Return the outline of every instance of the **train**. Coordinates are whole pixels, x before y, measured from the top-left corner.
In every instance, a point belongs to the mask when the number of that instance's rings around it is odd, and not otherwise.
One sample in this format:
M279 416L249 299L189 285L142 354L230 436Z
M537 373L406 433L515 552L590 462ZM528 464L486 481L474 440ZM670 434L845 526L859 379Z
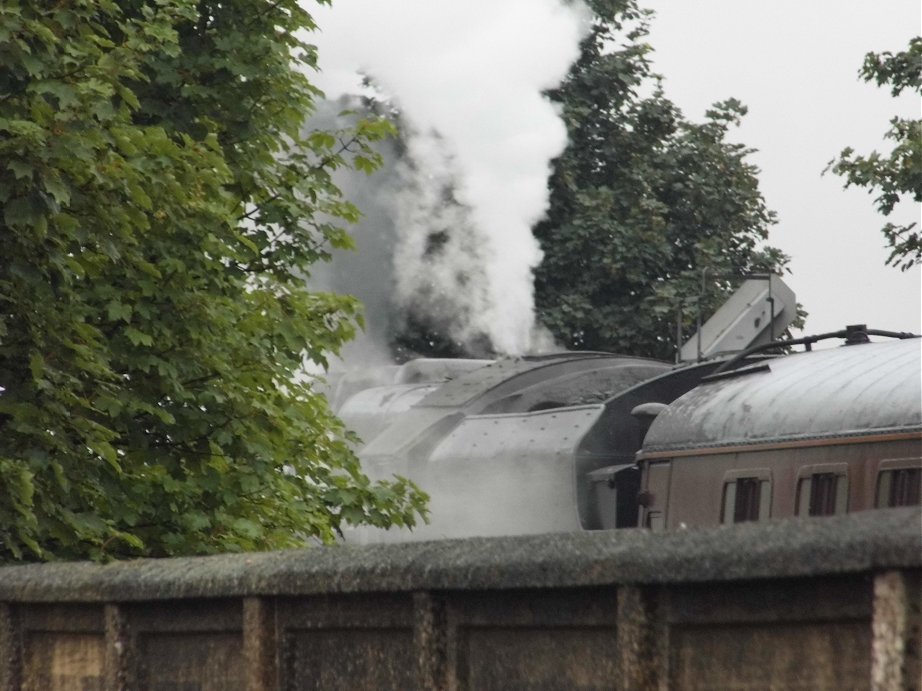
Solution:
M348 377L339 382L337 413L364 441L358 451L366 473L373 477L408 476L430 495L430 522L407 534L361 529L346 537L360 542L524 534L640 527L660 531L798 516L823 516L855 511L919 504L922 485L922 338L910 333L879 331L858 324L837 332L789 340L766 340L735 353L676 364L632 356L592 352L570 352L493 360L416 360L386 371L387 384Z

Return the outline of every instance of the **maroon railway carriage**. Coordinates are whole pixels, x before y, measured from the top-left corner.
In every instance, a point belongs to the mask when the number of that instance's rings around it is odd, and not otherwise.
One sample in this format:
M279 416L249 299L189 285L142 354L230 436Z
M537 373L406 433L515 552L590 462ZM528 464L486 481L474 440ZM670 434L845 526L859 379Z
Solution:
M638 457L641 470L639 525L658 530L796 516L819 516L920 503L922 480L922 338L858 344L783 356L710 377L663 409L652 422Z

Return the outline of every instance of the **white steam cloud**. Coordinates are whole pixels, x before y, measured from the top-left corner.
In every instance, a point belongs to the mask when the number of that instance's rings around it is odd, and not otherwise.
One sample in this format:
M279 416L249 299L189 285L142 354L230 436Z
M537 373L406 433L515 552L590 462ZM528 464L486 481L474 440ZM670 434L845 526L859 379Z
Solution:
M338 0L332 8L309 6L321 29L308 39L319 47L321 74L313 78L331 99L361 92L361 75L369 75L400 109L409 129L408 152L417 169L409 184L394 198L397 242L393 255L397 304L453 311L450 322L461 341L482 332L501 353L518 354L535 348L532 270L542 258L530 228L546 211L550 161L563 151L567 136L565 126L542 92L558 84L578 55L578 41L588 25L588 13L581 4L559 0L467 0L461 3L432 0ZM444 234L437 262L426 244L434 232ZM452 189L456 203L451 211L439 196Z

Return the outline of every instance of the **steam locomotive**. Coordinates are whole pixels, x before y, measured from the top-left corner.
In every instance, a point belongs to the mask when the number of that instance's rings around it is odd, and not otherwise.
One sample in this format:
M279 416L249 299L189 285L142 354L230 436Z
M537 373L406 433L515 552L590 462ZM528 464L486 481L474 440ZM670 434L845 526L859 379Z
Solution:
M606 353L565 353L489 361L417 360L389 371L387 385L368 387L369 381L341 380L339 414L366 442L359 452L366 471L372 477L409 476L431 495L431 523L414 531L413 539L637 527L664 530L793 516L817 516L920 503L922 483L922 339L911 334L876 331L857 326L833 334L760 344L731 357L717 357L680 365ZM830 338L844 338L845 345L814 351L812 344ZM350 536L361 541L409 538L380 533ZM776 354L802 344L805 352Z

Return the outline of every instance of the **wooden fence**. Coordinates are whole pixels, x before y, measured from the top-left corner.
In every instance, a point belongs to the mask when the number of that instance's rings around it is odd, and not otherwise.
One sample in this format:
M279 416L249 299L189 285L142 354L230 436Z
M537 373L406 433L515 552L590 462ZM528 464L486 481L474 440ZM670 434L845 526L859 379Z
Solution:
M269 553L125 562L103 565L64 563L0 568L0 690L261 691L272 689L531 689L803 689L918 690L920 677L920 575L922 571L922 513L917 509L899 509L820 519L781 521L663 535L639 530L415 543L361 547L343 546Z

